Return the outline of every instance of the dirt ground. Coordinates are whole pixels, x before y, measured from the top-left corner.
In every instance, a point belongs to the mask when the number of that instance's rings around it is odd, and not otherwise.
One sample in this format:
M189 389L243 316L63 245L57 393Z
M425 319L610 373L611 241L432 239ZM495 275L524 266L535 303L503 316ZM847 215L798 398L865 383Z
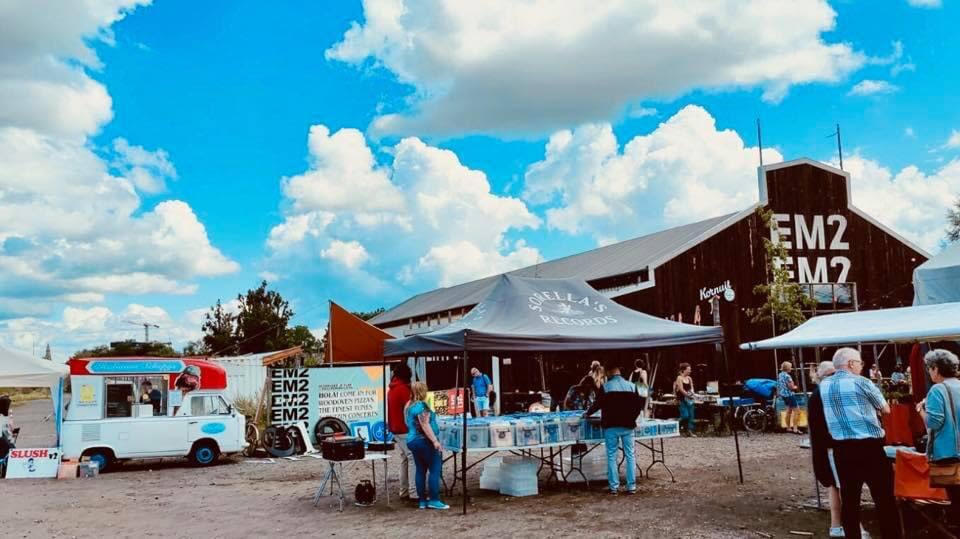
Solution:
M479 489L480 465L470 473L468 515L461 515L459 494L444 499L454 507L448 511L418 511L415 506L392 496L389 508L381 499L373 508L352 505L352 490L359 480L370 476L370 465L349 464L344 467L347 504L340 514L333 498L324 498L316 508L311 498L325 472L325 463L311 458L267 464L260 459L231 458L206 469L191 468L185 461L171 459L131 462L96 479L63 481L45 480L0 481L0 524L6 537L212 537L256 537L274 535L300 535L354 537L545 537L566 536L680 538L800 537L790 531L813 532L815 537L825 537L830 515L825 511L818 511L808 450L798 447L802 437L789 434L768 434L740 437L745 483L739 486L733 437L674 438L666 441L667 462L677 478L674 484L662 468L654 467L651 478L640 479L638 496L609 497L600 484L589 490L583 486L541 486L539 497L512 498ZM33 406L15 411L27 431L26 418L39 415ZM396 493L396 457L391 457L391 494ZM872 510L868 510L866 528L874 529ZM637 452L641 462L649 459L649 452Z

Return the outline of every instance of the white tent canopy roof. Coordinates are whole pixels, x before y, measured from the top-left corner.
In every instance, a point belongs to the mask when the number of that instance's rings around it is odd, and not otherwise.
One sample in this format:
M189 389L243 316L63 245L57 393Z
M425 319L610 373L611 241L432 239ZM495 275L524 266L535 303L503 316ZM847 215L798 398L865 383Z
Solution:
M960 302L926 305L825 315L812 318L786 334L760 341L740 344L742 350L759 350L846 345L860 343L885 343L889 342L906 343L933 341L960 340Z
M948 246L940 253L919 266L914 270L913 279L915 294L914 305L925 305L960 301L960 243Z
M10 350L0 347L0 387L56 387L61 379L69 373L66 365L34 358L26 354Z

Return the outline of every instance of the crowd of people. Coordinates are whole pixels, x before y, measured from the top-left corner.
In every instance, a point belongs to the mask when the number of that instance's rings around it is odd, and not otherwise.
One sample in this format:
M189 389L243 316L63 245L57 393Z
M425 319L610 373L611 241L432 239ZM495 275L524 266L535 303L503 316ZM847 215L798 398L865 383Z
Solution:
M882 415L890 413L890 404L872 378L880 370L872 369L864 376L864 360L855 348L840 348L830 361L821 362L811 377L815 385L808 403L808 424L815 477L828 491L831 513L829 537L867 538L860 521L862 486L868 486L879 516L882 537L901 537L901 521L895 504L893 468L886 452ZM634 442L634 426L646 409L650 383L644 359L637 359L628 379L623 377L617 363L604 367L595 360L580 381L568 389L562 405L566 410L583 410L585 418L600 410L608 465L608 485L611 495L621 493L618 451L624 452L626 480L622 493L636 493ZM435 414L426 403L427 387L421 382L410 382L410 369L401 364L394 372L388 397L390 406L389 427L397 440L402 460L400 468L401 497L417 492L421 508L446 509L439 497L441 451ZM931 467L931 486L944 487L951 502L949 525L960 527L960 382L957 378L960 362L955 354L937 348L923 358L932 387L916 409L928 428L927 456ZM682 432L693 437L695 388L689 363L680 364L673 388L678 404ZM783 361L776 381L778 394L786 406L786 431L798 433L798 387L792 376L792 363ZM489 378L476 368L472 369L472 399L477 415L487 416L493 388ZM410 485L409 462L414 464L416 491Z
M851 348L841 348L834 354L833 361L821 363L817 369L814 389L808 404L808 416L815 477L828 490L831 508L830 537L857 538L867 536L860 525L861 491L864 484L868 486L879 516L882 537L901 537L902 527L895 504L893 468L884 448L885 435L880 416L890 413L890 405L876 384L862 374L864 363L858 351ZM933 383L925 399L915 405L928 429L927 454L931 469L931 486L945 488L950 501L949 524L960 528L960 430L956 419L960 414L960 382L956 379L960 365L957 356L947 350L937 349L926 354L924 360L928 375Z

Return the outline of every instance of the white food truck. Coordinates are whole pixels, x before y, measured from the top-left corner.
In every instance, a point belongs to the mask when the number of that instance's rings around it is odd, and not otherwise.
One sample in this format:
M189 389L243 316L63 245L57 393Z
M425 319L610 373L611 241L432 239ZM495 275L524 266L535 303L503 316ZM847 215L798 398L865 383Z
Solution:
M71 396L62 425L61 438L63 457L70 459L86 458L97 463L101 471L108 469L118 460L165 457L188 457L196 465L204 466L214 463L220 455L241 452L247 444L244 438L245 418L236 412L225 396L227 380L226 371L216 363L194 358L168 358L125 357L121 358L74 358L69 361Z

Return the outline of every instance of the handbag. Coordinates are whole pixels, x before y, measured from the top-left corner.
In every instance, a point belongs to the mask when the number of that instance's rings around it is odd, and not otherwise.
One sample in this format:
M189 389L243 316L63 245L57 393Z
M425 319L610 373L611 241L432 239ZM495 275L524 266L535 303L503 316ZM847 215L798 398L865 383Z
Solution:
M960 485L960 460L956 459L946 459L938 461L931 461L929 464L930 472L930 486L935 487L944 487ZM951 388L944 383L944 388L946 391L957 438L958 449L960 449L960 430L958 430L956 411ZM930 436L929 444L933 445L933 434L931 431Z

